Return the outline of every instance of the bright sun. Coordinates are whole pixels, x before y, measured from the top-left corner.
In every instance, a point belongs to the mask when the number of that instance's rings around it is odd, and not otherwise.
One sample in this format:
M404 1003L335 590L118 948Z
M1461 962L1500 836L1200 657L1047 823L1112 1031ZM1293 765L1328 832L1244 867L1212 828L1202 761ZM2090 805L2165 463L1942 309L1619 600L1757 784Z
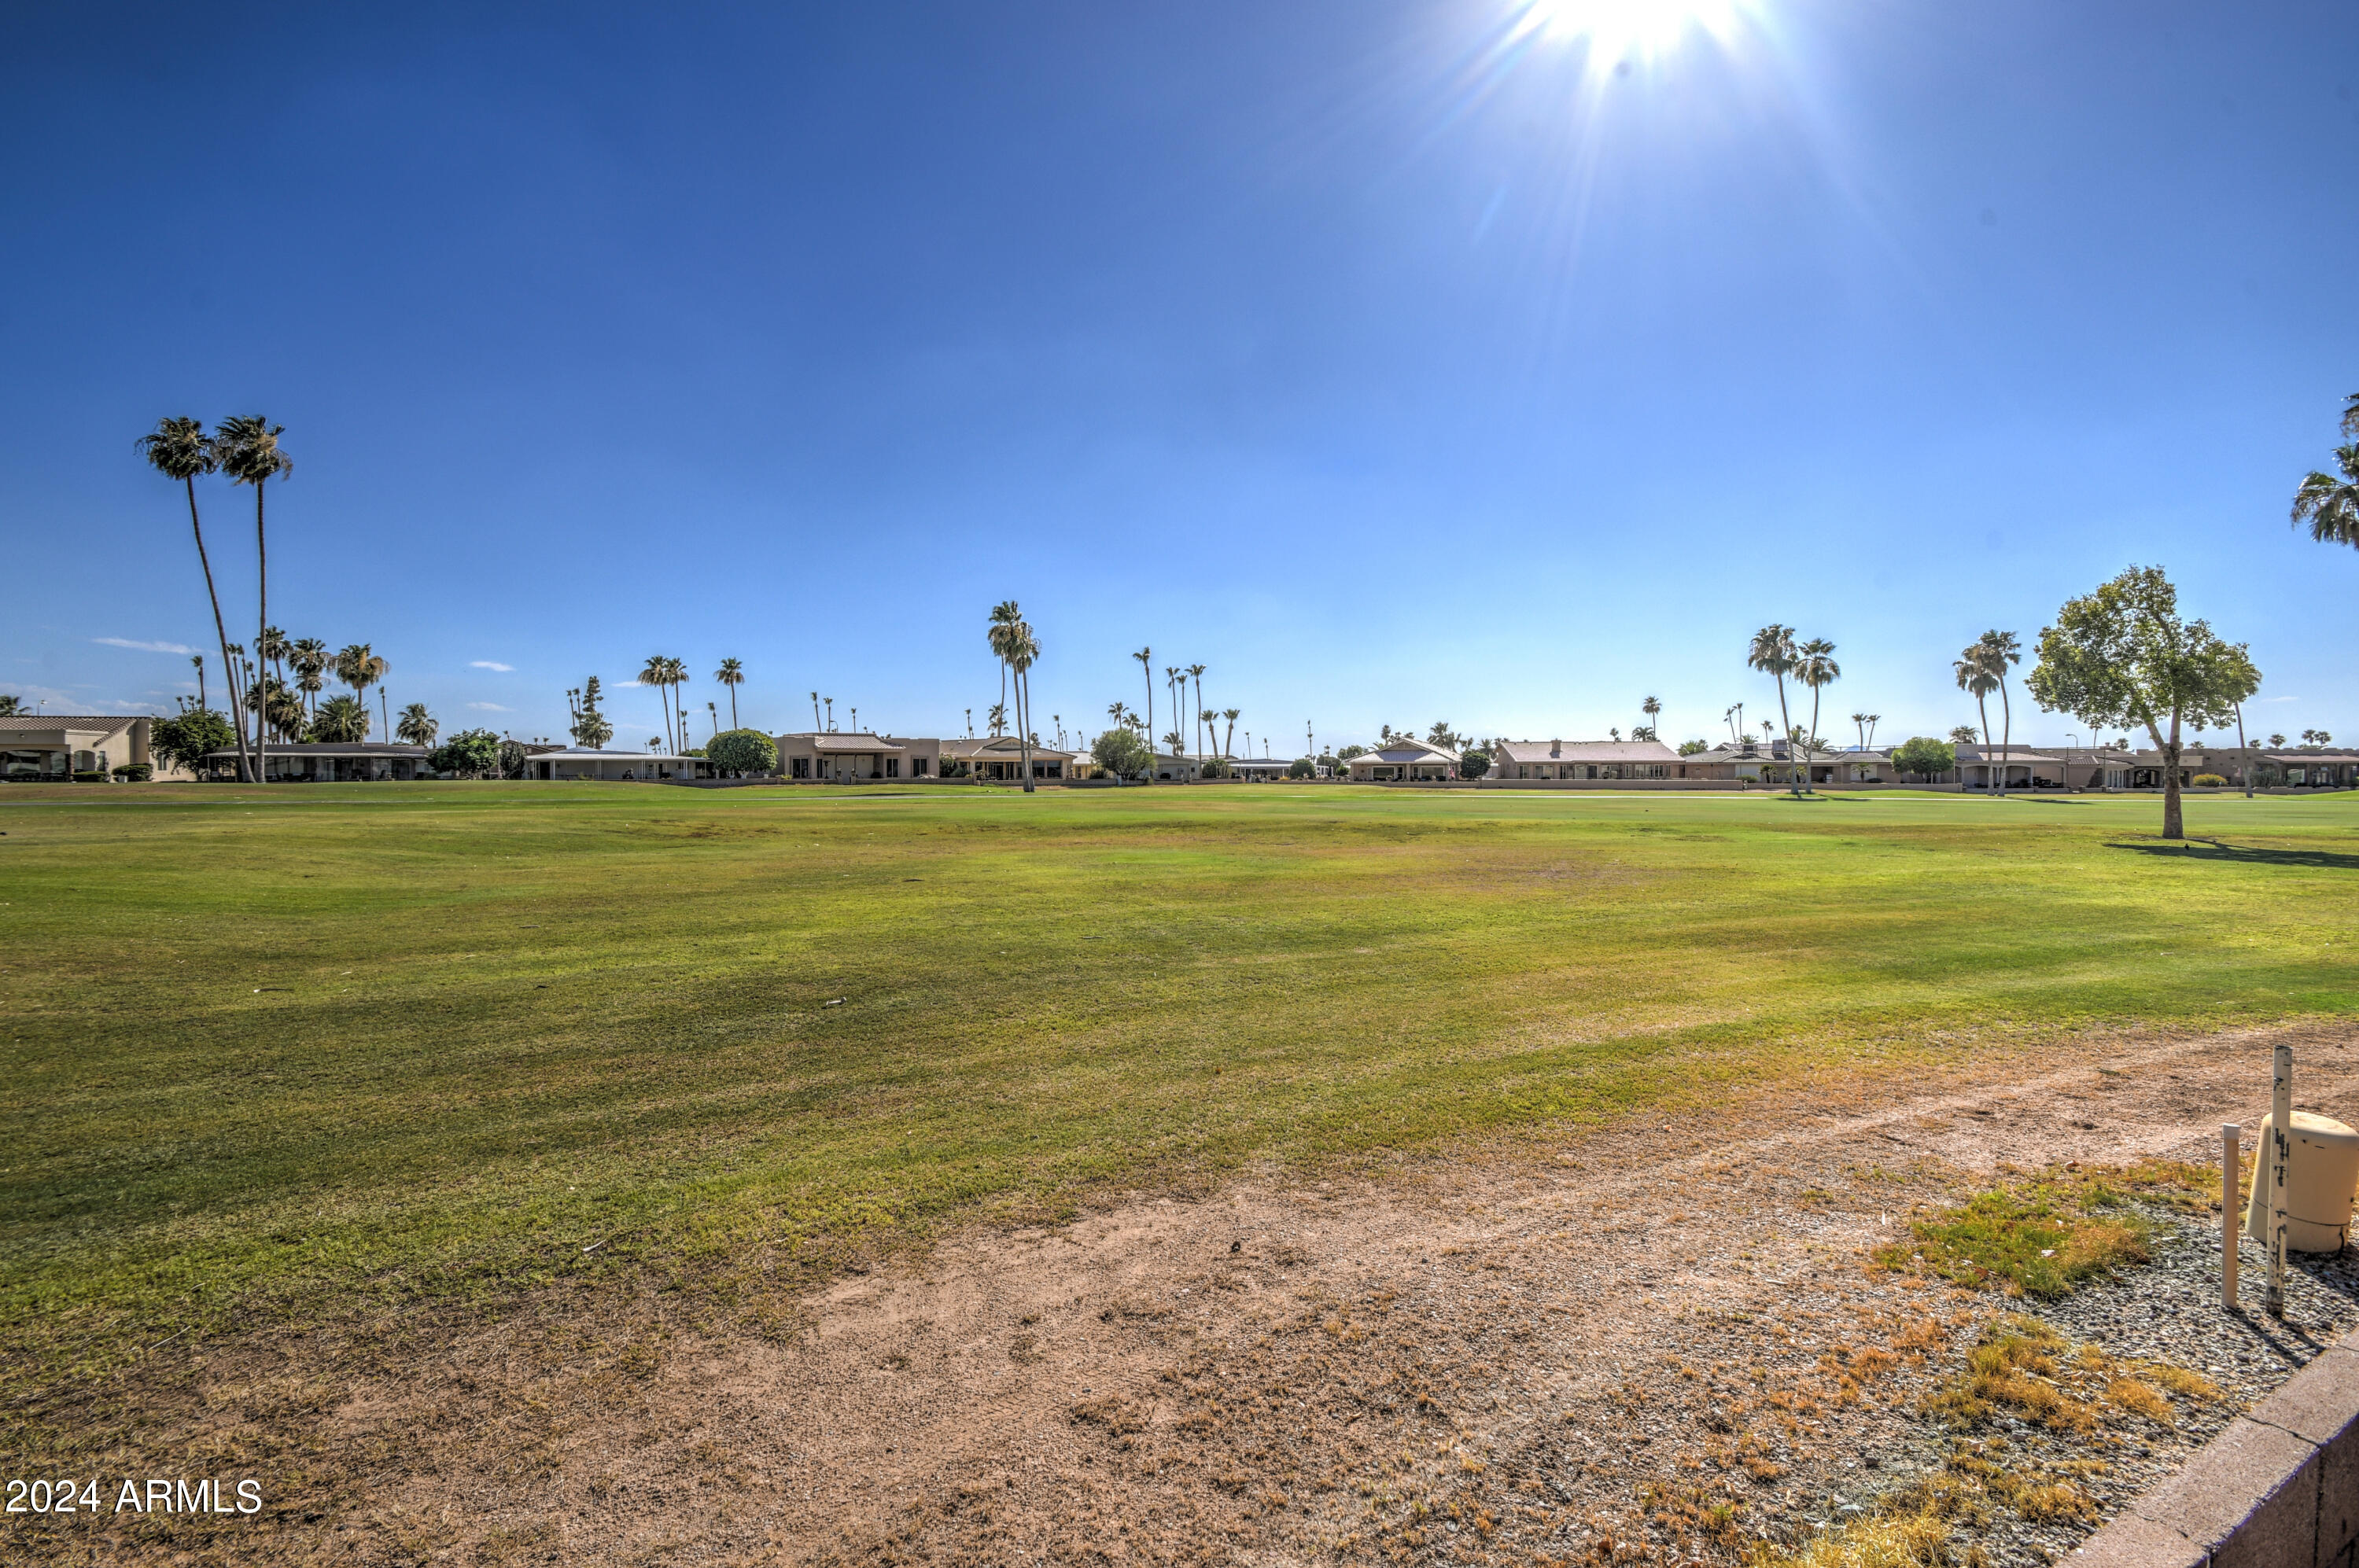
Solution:
M1678 46L1691 29L1723 38L1737 21L1738 0L1529 0L1519 18L1517 32L1585 44L1593 63L1616 62L1628 58L1649 58Z

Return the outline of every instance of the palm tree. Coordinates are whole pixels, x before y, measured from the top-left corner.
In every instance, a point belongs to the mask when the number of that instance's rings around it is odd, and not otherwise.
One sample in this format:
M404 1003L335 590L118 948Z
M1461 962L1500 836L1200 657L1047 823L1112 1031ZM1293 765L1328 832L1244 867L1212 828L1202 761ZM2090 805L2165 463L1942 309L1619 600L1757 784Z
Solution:
M1151 685L1152 663L1151 646L1144 646L1130 656L1141 663L1147 703L1142 735L1152 730L1152 689ZM1147 779L1150 785L1153 781L1153 768L1149 767Z
M1794 668L1797 654L1792 628L1773 622L1756 633L1751 643L1747 657L1748 666L1773 675L1776 680L1782 721L1790 738L1791 729L1784 680ZM1792 792L1799 796L1800 793L1798 784Z
M1207 667L1200 663L1187 667L1187 672L1194 680L1196 694L1196 707L1199 713L1196 749L1201 755L1204 749L1204 737L1202 726L1212 716L1210 711L1202 709L1201 677Z
M362 705L361 710L364 719L364 692L369 686L380 682L389 667L385 660L374 654L368 643L349 644L335 655L333 663L336 675L341 681L352 687ZM358 739L366 739L365 733Z
M199 704L200 710L208 708L206 693L204 659L201 654L191 655L191 663L199 676L200 690Z
M2297 526L2308 522L2314 540L2359 546L2359 439L2335 449L2340 477L2313 470L2299 484L2292 505L2291 523ZM2354 393L2348 400L2340 426L2345 435L2359 438L2359 395Z
M439 725L422 702L413 702L406 705L403 717L395 731L396 738L406 743L424 747L432 747L439 733Z
M1797 679L1812 690L1811 719L1807 731L1801 738L1799 748L1803 753L1801 763L1806 776L1819 741L1818 727L1821 695L1823 687L1840 678L1842 671L1832 656L1836 646L1829 640L1819 637L1799 645L1795 671Z
M810 695L814 706L814 726L816 731L820 727L821 722L820 707L820 694L814 689ZM971 708L969 728L971 732Z
M307 706L316 714L318 694L324 688L323 677L331 666L332 657L323 641L314 638L299 639L291 645L288 661L296 672L296 685L306 696Z
M1233 707L1223 710L1223 717L1227 723L1223 733L1223 754L1226 756L1234 754L1232 750L1236 720L1241 717L1241 708Z
M1987 721L1986 697L2000 684L1990 667L1990 654L1984 643L1978 642L1964 650L1953 665L1953 672L1958 687L1968 692L1976 699L1982 722L1981 741L1985 750L1986 786L1988 782L1987 753L1990 744ZM1962 783L1963 767L1960 771ZM1957 732L1952 730L1953 741Z
M2286 737L2281 733L2272 733L2268 738L2268 743L2273 749L2283 748L2286 743Z
M2006 793L2006 769L2011 754L2011 707L2006 684L2006 671L2010 665L2019 664L2021 655L2016 633L1991 630L1978 639L1977 646L1986 649L1986 661L1995 679L2003 705L2003 721L1999 793L2003 797Z
M1030 716L1028 674L1042 651L1029 624L1019 620L1012 626L1007 664L1015 678L1018 712L1018 724L1023 772L1023 789L1027 794L1036 790L1031 750L1037 739Z
M636 678L639 685L657 689L663 694L661 700L666 724L665 742L667 750L677 755L679 749L674 741L669 692L671 658L656 654L646 660Z
M1867 715L1863 711L1854 711L1849 718L1854 723L1859 743L1859 750L1864 752L1867 749L1866 739L1866 724Z
M155 430L138 439L136 446L151 466L168 479L184 483L194 535L215 622L225 679L231 678L234 668L230 658L224 621L202 535L193 485L194 478L217 471L220 457L200 422L192 418L161 418ZM244 715L233 692L229 698L233 720L236 725L240 774L250 777Z
M1060 751L1066 749L1066 741L1064 728L1061 721L1061 715L1052 713L1052 722L1056 727L1058 738L1058 746Z
M281 628L265 626L256 642L257 654L266 669L283 685L285 678L285 663L291 652L291 645Z
M1007 708L1005 702L994 705L986 710L987 731L995 738L1002 736L1006 730L1007 720Z
M1642 712L1646 715L1649 739L1658 739L1658 717L1662 706L1658 697L1650 695L1644 698L1641 704Z
M256 504L258 609L256 658L268 667L264 641L268 634L266 557L264 493L268 480L291 474L292 460L277 444L283 428L258 416L238 416L223 420L215 431L213 445L221 470L235 483L247 483L254 487ZM255 777L260 780L265 774L263 730L258 721L255 740Z
M821 699L826 706L826 715L825 729L827 732L833 732L835 728L832 721L832 697L824 697Z
M729 656L722 661L714 676L715 680L728 688L732 702L732 729L739 728L736 697L738 687L742 685L744 675L741 660Z

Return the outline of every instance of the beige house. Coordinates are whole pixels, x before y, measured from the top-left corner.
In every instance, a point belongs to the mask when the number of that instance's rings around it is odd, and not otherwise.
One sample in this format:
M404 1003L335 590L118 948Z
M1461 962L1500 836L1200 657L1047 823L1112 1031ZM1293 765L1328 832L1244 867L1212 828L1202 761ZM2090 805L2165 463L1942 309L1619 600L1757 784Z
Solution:
M1490 775L1503 782L1640 780L1678 778L1679 755L1660 741L1573 741L1558 739L1542 741L1503 741L1495 751Z
M526 777L541 781L664 782L710 776L710 767L704 759L681 755L604 751L573 747L540 750L527 757Z
M869 732L810 731L774 736L779 754L779 776L793 781L838 783L938 777L943 771L945 743L935 740L886 736Z
M976 778L992 781L1022 782L1025 747L1015 736L999 736L940 741L940 765L945 776ZM1029 749L1034 781L1063 783L1071 779L1089 776L1089 765L1084 753L1036 744Z
M1785 786L1794 782L1798 761L1795 750L1788 740L1725 741L1702 752L1677 758L1672 776L1697 779L1733 780ZM1799 762L1811 784L1842 785L1891 784L1903 782L1888 753L1853 747L1849 749L1813 749Z
M18 715L0 717L0 775L11 780L69 779L76 773L111 773L116 767L138 765L157 766L149 747L153 719L147 716ZM190 776L184 771L157 768L154 777L185 779Z
M1352 782L1392 782L1447 780L1456 777L1460 758L1457 752L1402 735L1384 743L1382 747L1351 758L1346 767Z
M428 748L395 742L272 742L265 749L264 775L266 782L305 783L403 781L432 776L426 766ZM236 749L226 749L205 755L206 777L233 782L239 776L240 757Z

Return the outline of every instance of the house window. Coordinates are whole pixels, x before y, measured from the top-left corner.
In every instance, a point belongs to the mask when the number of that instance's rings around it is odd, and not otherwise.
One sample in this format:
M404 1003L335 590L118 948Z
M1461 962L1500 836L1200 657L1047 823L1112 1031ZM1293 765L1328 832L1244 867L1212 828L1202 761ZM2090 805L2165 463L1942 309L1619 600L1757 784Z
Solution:
M790 776L799 779L808 778L810 774L810 758L796 757L791 760Z
M887 757L885 765L886 770L885 776L897 779L899 775L899 758Z
M923 757L916 757L911 760L912 765L911 770L913 778L926 776L928 770L927 759Z

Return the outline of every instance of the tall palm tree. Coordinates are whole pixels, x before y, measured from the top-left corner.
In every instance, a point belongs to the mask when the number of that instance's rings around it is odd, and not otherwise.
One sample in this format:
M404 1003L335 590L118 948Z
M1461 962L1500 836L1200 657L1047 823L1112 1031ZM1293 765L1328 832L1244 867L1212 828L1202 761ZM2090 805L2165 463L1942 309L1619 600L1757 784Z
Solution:
M1642 712L1646 715L1648 730L1651 738L1659 739L1658 718L1662 706L1658 697L1649 695L1641 703Z
M1990 654L1984 643L1978 642L1964 650L1953 665L1953 672L1958 687L1973 695L1977 702L1982 724L1982 743L1985 751L1986 787L1989 777L1987 762L1991 742L1988 730L1986 698L1999 686L1998 678L1990 666Z
M814 722L815 731L819 729L821 720L820 708L820 694L814 689L810 695L813 703L814 712ZM971 730L971 709L970 711L970 731Z
M367 687L381 681L389 667L385 660L374 654L368 643L349 644L335 655L334 665L336 675L342 683L353 688L364 719L364 695Z
M193 485L194 479L218 470L219 455L198 419L168 416L159 421L155 430L137 439L136 446L150 465L167 478L184 483L192 527L216 626L225 680L231 680L234 668L228 651L229 642L203 538ZM242 777L251 778L244 714L234 694L229 698L232 720L236 725L239 767Z
M1859 743L1859 749L1864 752L1867 749L1866 737L1866 724L1867 715L1863 711L1854 711L1849 718L1854 723Z
M427 747L433 746L439 733L439 725L423 702L413 702L406 705L403 717L395 731L396 738L407 744Z
M676 755L679 749L674 739L669 688L671 682L670 668L673 661L666 655L653 654L646 660L636 678L639 685L658 690L661 694L660 700L665 719L666 730L664 739L667 750Z
M1187 674L1193 678L1196 694L1196 708L1199 713L1196 749L1200 755L1204 750L1203 722L1211 718L1211 714L1202 708L1201 677L1207 667L1199 662L1187 667Z
M1223 752L1224 756L1231 755L1236 721L1241 716L1241 708L1233 707L1223 710L1223 716L1227 724L1223 733Z
M2299 485L2292 506L2291 522L2297 527L2307 521L2315 541L2337 543L2359 547L2359 438L2335 449L2339 477L2313 470ZM2348 399L2340 427L2345 435L2359 438L2359 393Z
M1804 752L1801 763L1806 776L1817 742L1821 695L1823 687L1841 677L1840 667L1833 659L1834 644L1827 639L1817 638L1799 644L1795 671L1797 678L1812 691L1811 720L1807 732L1802 738L1799 749Z
M202 709L208 707L205 680L205 667L203 656L201 654L191 655L191 663L199 676L200 690L199 708Z
M266 670L268 660L262 643L268 633L266 554L264 500L267 481L291 474L292 460L277 444L284 428L258 416L238 416L223 420L214 433L213 443L221 470L235 483L248 483L254 488L256 508L258 610L256 655ZM265 777L263 727L257 722L255 750L256 780Z
M1167 688L1167 706L1170 711L1171 735L1177 736L1177 719L1179 708L1178 699L1174 694L1176 687L1181 677L1180 668L1174 665L1165 667ZM1181 751L1182 741L1174 739L1171 743L1171 750L1175 756Z
M728 689L732 703L732 730L739 727L736 698L738 687L744 682L744 673L741 661L734 656L722 661L713 677Z
M296 685L305 695L308 708L316 715L318 694L323 689L325 675L331 666L332 657L324 643L317 638L299 639L291 645L288 661L296 673Z
M1008 663L1015 680L1018 708L1019 742L1021 751L1024 791L1030 794L1036 789L1031 751L1035 737L1029 701L1028 674L1041 652L1037 637L1027 623L1018 620L1012 628Z
M1993 629L1978 639L1976 646L1985 649L1985 660L1995 677L2003 706L2003 721L1999 793L2003 796L2006 791L2006 769L2011 757L2011 707L2006 682L2007 667L2020 663L2021 654L2016 634Z
M1757 632L1752 640L1747 655L1748 666L1773 676L1776 680L1782 721L1790 737L1791 728L1784 678L1794 669L1797 653L1793 630L1782 624L1773 623ZM1799 796L1800 792L1798 785L1792 792Z
M1147 645L1130 655L1142 665L1143 680L1147 695L1147 711L1145 715L1143 735L1152 729L1152 657L1151 645ZM1147 784L1153 783L1153 770L1151 765L1147 771Z

